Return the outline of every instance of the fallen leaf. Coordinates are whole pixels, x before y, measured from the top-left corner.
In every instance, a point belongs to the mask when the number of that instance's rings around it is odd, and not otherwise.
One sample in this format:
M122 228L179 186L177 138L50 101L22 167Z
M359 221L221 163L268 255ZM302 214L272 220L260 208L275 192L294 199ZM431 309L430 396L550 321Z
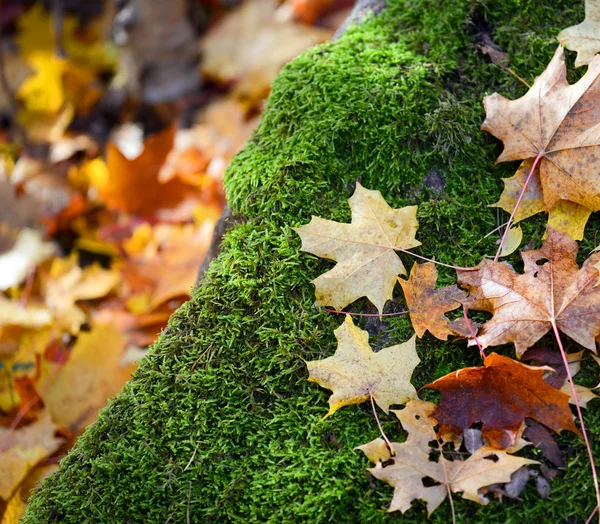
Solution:
M124 348L124 338L114 324L100 324L93 327L90 332L81 332L66 362L62 365L44 361L41 375L37 382L42 399L53 420L61 427L72 429L85 427L96 419L98 410L106 404L108 398L117 393L129 378L132 371L132 367L120 368L120 362Z
M428 331L439 340L446 340L450 334L468 337L470 333L464 320L451 321L443 314L461 307L461 302L468 296L455 285L437 289L435 287L438 273L434 263L429 262L422 264L414 263L408 280L397 279L402 287L410 314L411 322L419 339Z
M600 69L600 59L593 60L585 74L574 86L567 83L563 49L560 45L551 62L526 95L517 100L511 101L496 93L483 99L487 116L481 128L503 141L504 149L497 162L539 158L540 177L546 210L562 199L577 203L594 211L600 209L600 174L589 167L600 160L600 136L597 132L597 123L600 118L600 92L598 88Z
M449 493L463 492L463 497L485 505L488 499L478 497L478 490L485 486L502 482L510 482L512 473L525 465L537 462L513 456L486 446L480 448L466 460L449 460L436 449L429 447L429 443L437 438L428 417L430 408L429 403L423 403L418 408L411 408L412 424L404 427L409 431L407 441L401 444L392 443L394 453L393 457L382 439L377 439L359 448L377 465L369 470L373 476L392 485L395 489L389 512L396 511L406 512L411 506L413 501L417 499L426 501L429 516L443 502ZM428 422L422 424L421 419ZM429 481L427 486L424 479Z
M78 264L75 256L62 259L58 258L54 259L43 285L46 305L51 311L57 325L74 334L78 333L81 326L86 320L86 314L75 304L79 301L95 299L103 297L112 291L121 280L120 274L115 270L106 270L95 264L82 268Z
M57 450L62 443L62 439L54 437L57 427L47 412L34 423L14 430L0 427L0 462L2 466L3 473L0 477L0 497L7 502L16 488L34 466Z
M600 50L600 0L585 0L585 18L583 22L577 25L569 27L560 32L557 38L562 45L569 49L577 52L575 67L578 67L589 64Z
M404 266L394 251L397 247L406 250L420 245L415 236L418 226L416 215L417 206L410 206L399 209L392 209L385 201L379 192L366 189L357 183L355 193L349 200L353 221L349 224L338 223L313 216L309 224L294 229L302 239L302 250L339 262L332 270L314 280L317 302L321 305L331 305L337 309L341 309L364 295L382 312L385 302L392 298L393 289L399 274L406 274Z
M524 186L527 177L533 164L533 160L527 159L522 162L514 176L510 178L502 179L504 185L504 189L500 197L499 201L489 207L499 207L503 209L508 213L512 213ZM518 207L514 215L513 221L515 224L540 212L544 211L544 207L542 191L539 175L539 166L537 166L529 182Z
M579 405L583 408L587 408L587 404L592 400L599 398L592 390L584 386L579 385L575 384L576 391ZM568 382L561 387L560 391L566 394L569 398L569 403L575 405L578 403L574 400L572 389Z
M372 397L379 407L387 413L391 404L402 404L417 394L410 381L413 371L420 361L415 348L415 337L402 344L391 346L375 353L368 344L368 333L355 326L349 314L344 323L334 332L339 345L334 355L323 360L306 362L309 374L308 379L333 392L329 400L330 409L326 416L329 416L343 406L361 403Z
M567 463L562 453L551 432L547 427L532 419L526 419L526 428L523 434L523 436L541 450L544 456L553 463L556 467L565 467Z
M271 83L282 66L308 48L329 40L332 35L331 31L299 24L277 20L276 16L277 4L276 0L252 0L244 3L225 17L203 37L200 48L203 57L202 70L203 74L222 83L244 80L243 92L246 97L261 98L268 92Z
M523 234L522 230L520 226L516 226L511 228L506 235L499 257L504 257L509 255L516 251L520 245L522 240Z
M25 511L26 505L22 499L20 491L18 489L10 499L7 504L1 519L0 524L19 524L21 517Z
M567 429L578 434L568 402L568 396L550 386L543 380L544 368L537 368L525 365L503 356L493 353L486 357L483 366L462 369L451 373L425 386L442 392L441 402L432 415L440 424L439 435L458 434L475 423L482 423L483 436L494 447L502 449L514 444L519 429L527 417L534 419L557 432Z
M478 271L457 271L459 284L470 292L468 303L469 308L493 313L492 319L486 322L478 333L477 338L483 348L513 342L519 357L552 328L554 321L558 329L584 347L595 351L595 338L600 331L600 287L595 287L598 277L598 270L595 266L600 261L600 254L594 254L579 268L576 261L577 243L563 234L548 227L548 236L541 249L523 252L521 256L524 262L524 274L519 274L507 264L484 259L478 266ZM471 340L468 345L474 345L475 341Z
M591 210L576 203L564 200L559 200L553 206L549 212L548 225L552 228L567 235L574 240L583 240L584 230L591 213Z
M18 285L24 281L30 271L34 269L40 263L49 258L56 253L56 249L52 243L44 241L42 233L36 230L28 228L23 228L19 232L14 246L7 252L0 255L0 290L5 290L13 286Z
M101 169L97 164L91 174L91 185L95 187L109 209L150 216L160 209L172 207L181 201L191 191L192 187L176 179L163 183L159 182L159 172L173 146L174 132L174 127L172 126L148 138L144 143L144 148L141 154L132 160L128 159L112 141L107 144L107 156L106 169Z

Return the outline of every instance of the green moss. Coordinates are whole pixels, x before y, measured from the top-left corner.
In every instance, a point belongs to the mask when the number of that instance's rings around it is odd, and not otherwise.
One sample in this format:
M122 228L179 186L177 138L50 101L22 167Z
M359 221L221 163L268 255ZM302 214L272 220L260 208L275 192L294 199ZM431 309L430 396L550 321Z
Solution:
M109 405L31 501L23 522L186 522L188 512L192 521L358 522L394 520L401 517L384 513L393 490L379 481L371 484L364 471L368 460L353 448L379 435L369 408L347 407L323 422L328 392L306 381L304 361L331 355L336 346L332 331L342 320L315 308L312 280L332 264L298 252L300 242L290 228L307 222L312 214L339 220L349 219L347 202L355 181L380 190L393 206L419 204L421 254L466 266L495 251L495 238L483 236L507 218L488 206L499 198L502 177L511 176L517 165L492 166L502 145L478 130L483 117L481 97L496 90L512 98L522 95L526 89L513 77L476 53L474 34L484 19L493 27L493 39L511 54L511 67L529 82L542 71L552 55L558 30L583 18L583 6L566 1L530 0L467 1L389 0L387 10L334 42L312 49L288 65L277 79L260 128L229 168L226 183L230 205L247 220L227 234L221 252L189 302L176 313L133 379ZM554 482L550 500L541 501L530 486L520 502L492 503L484 508L455 497L458 522L499 522L582 521L594 507L591 477L582 441L570 434L559 437L570 459L569 469ZM478 354L461 344L441 343L427 335L416 345L422 360L415 377L417 387L461 366L478 364ZM384 320L385 330L372 340L379 346L407 339L412 331L406 316ZM586 418L596 453L600 457L600 411L592 404ZM539 244L543 230L542 218L525 223L526 236ZM418 501L404 520L421 523L426 516L424 504ZM447 502L431 517L434 522L449 522L449 506ZM384 425L392 437L403 438L396 422L384 417ZM453 280L452 271L441 271L442 283ZM381 332L378 321L360 325ZM353 307L369 307L364 300Z

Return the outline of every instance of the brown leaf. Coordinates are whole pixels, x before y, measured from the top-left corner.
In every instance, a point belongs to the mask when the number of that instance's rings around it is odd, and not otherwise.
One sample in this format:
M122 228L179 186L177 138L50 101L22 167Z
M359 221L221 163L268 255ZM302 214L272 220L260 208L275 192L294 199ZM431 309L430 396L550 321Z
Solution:
M513 342L516 348L517 356L521 355L551 329L554 321L559 330L586 348L595 351L595 338L600 332L600 287L596 287L598 269L594 266L600 259L600 254L594 254L579 268L576 261L577 243L565 235L548 227L548 237L541 249L523 252L524 274L519 274L507 264L486 260L480 262L478 271L457 271L459 284L469 290L469 308L491 312L493 316L478 333L478 339L483 348Z
M387 414L390 404L402 404L417 394L410 381L413 371L420 361L416 351L414 337L405 343L389 347L375 353L368 344L368 333L355 326L348 314L344 323L335 331L338 347L334 355L323 360L306 362L309 373L308 380L316 382L323 387L334 391L329 400L330 409L327 417L342 407L363 402L371 397Z
M382 312L385 302L392 298L393 289L399 274L405 275L405 267L394 251L395 248L409 249L420 245L415 236L418 226L416 215L417 206L410 206L399 209L392 209L385 201L379 191L367 190L357 183L355 193L349 200L352 216L352 223L344 224L322 219L314 216L309 224L294 229L302 239L302 250L339 262L332 270L314 280L318 305L332 305L337 309L341 309L364 295Z
M419 339L428 331L439 340L446 340L450 334L468 337L470 333L464 321L450 321L443 313L459 308L467 295L455 285L437 289L435 287L438 273L434 263L429 262L422 264L414 263L408 280L397 279L402 287L410 314L411 322Z
M566 48L577 52L575 66L578 67L589 64L600 50L600 0L586 0L585 5L585 20L581 23L577 25L569 27L560 32L557 38Z
M589 168L600 161L600 135L597 130L600 113L600 59L593 60L584 76L574 86L567 83L563 48L559 46L549 66L535 81L528 93L518 100L511 101L496 93L483 99L487 116L481 128L503 141L504 149L497 162L530 159L540 156L539 168L545 206L548 211L559 199L569 200L595 211L600 209L600 172Z
M569 405L567 395L549 386L543 379L544 369L528 366L492 352L484 361L484 366L467 368L451 373L425 386L442 392L442 399L432 416L440 423L439 435L460 433L475 423L482 423L483 436L492 446L502 449L515 444L518 430L527 417L537 420L557 432L567 429L578 434Z
M544 456L545 457L558 467L565 467L567 464L563 455L550 430L538 422L532 419L526 419L526 427L523 433L523 436L541 450Z
M427 501L428 516L443 502L449 492L463 492L463 497L481 504L487 503L486 498L482 499L477 495L480 488L496 483L509 482L513 473L524 465L536 463L535 461L513 456L486 446L480 448L466 460L449 460L439 453L434 457L428 443L436 439L435 432L429 420L432 404L420 401L417 406L410 406L414 401L410 401L404 411L408 410L405 419L413 419L408 425L402 422L409 435L405 444L392 443L394 453L393 457L381 438L359 447L376 465L369 470L373 476L395 487L394 495L388 511L407 511L416 499ZM424 479L434 481L436 485L424 485Z

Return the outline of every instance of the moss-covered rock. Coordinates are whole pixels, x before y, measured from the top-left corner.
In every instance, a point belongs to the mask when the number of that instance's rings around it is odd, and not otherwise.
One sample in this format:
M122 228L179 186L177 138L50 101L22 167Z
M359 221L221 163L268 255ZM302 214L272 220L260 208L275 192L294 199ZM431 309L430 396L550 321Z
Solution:
M497 91L514 98L527 90L518 80L475 51L477 32L489 30L495 42L511 55L511 67L529 82L544 69L554 50L558 30L583 19L583 4L562 0L517 0L477 1L389 0L387 10L347 32L340 40L312 49L288 65L277 79L259 130L228 170L226 182L230 206L246 220L225 235L222 251L188 302L176 313L133 379L105 409L31 501L23 522L199 522L203 521L344 522L383 521L401 517L384 513L393 490L364 474L369 462L354 447L379 436L370 409L351 405L322 422L329 393L306 381L305 361L331 355L335 347L333 330L342 320L315 307L312 280L332 264L299 252L300 241L290 228L308 222L312 214L336 220L350 219L347 201L357 179L367 188L379 189L393 207L419 203L421 253L447 263L469 265L495 250L495 237L483 237L507 218L486 206L498 200L502 185L500 177L513 174L516 164L493 166L502 145L478 130L483 117L482 96ZM583 442L572 434L559 437L569 457L569 469L554 482L550 500L540 500L530 486L520 502L492 503L485 507L454 498L459 522L583 521L593 507L593 488ZM478 363L478 354L461 343L442 343L427 335L416 344L422 361L414 376L417 387L456 368ZM360 323L371 330L375 347L408 339L412 331L406 316ZM586 420L600 457L600 410L592 404ZM545 223L541 217L524 223L525 238L539 244ZM404 519L421 523L426 515L424 504L418 501ZM383 421L391 437L402 438L397 422L390 416ZM448 502L431 517L433 522L449 522ZM452 282L454 274L441 270L441 283ZM364 300L353 307L369 307Z

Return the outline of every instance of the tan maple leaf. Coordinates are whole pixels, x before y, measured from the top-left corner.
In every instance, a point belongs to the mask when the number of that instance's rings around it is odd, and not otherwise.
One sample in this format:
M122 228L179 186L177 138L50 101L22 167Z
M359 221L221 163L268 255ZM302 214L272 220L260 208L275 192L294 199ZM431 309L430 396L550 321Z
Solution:
M483 446L466 460L449 460L428 445L437 438L429 417L436 405L420 401L414 405L412 400L402 412L406 412L402 425L409 433L406 443L392 443L394 453L393 457L382 438L359 447L371 461L376 463L375 467L368 470L374 476L396 488L388 511L399 511L403 513L410 509L413 501L417 499L426 501L429 516L443 502L449 493L463 492L463 497L485 505L488 499L478 496L478 490L491 484L509 482L512 474L520 468L535 461L510 455L506 452ZM427 486L423 483L425 479L437 483Z
M585 261L581 269L577 266L576 257L578 249L577 243L564 234L549 228L547 239L539 250L532 250L521 253L524 264L524 274L519 274L510 265L485 259L478 265L479 271L457 271L459 284L469 290L468 308L492 312L494 317L484 324L477 337L483 348L513 342L519 357L529 348L556 325L558 329L581 345L595 352L595 338L600 332L600 287L595 287L598 280L598 268L594 267L600 260L600 254L594 254ZM470 345L476 344L472 339Z
M586 0L585 5L585 18L583 22L577 25L569 27L560 32L557 38L566 48L577 52L575 66L578 67L589 64L600 50L600 0Z
M317 304L328 305L341 309L361 297L366 296L381 312L386 301L392 298L392 294L398 275L406 275L404 265L394 251L398 248L406 250L420 245L415 236L418 226L416 215L417 206L409 206L399 209L393 209L385 202L380 192L366 189L357 183L355 193L349 200L352 216L352 223L345 224L319 218L313 216L309 224L294 229L302 239L302 250L338 262L334 268L313 281L316 288Z
M563 48L559 46L552 60L544 72L537 78L529 91L521 98L511 101L496 93L484 99L486 118L481 128L504 142L504 149L497 162L539 158L540 179L543 192L545 208L549 210L558 200L569 200L595 211L600 209L600 171L589 168L600 161L600 57L593 60L584 76L576 84L568 85Z
M417 335L420 339L427 330L438 339L446 340L450 334L468 337L470 333L464 320L450 321L443 313L454 310L460 307L467 294L455 285L437 289L435 287L438 273L434 263L428 262L423 264L414 264L408 280L397 279L402 287L410 314L411 321Z
M415 348L415 337L402 344L387 347L376 353L371 348L368 343L368 333L355 326L349 314L344 323L334 332L339 345L334 355L323 360L306 362L309 373L308 379L333 392L329 399L330 409L326 416L329 416L343 406L360 403L372 397L379 407L387 413L391 404L402 404L417 394L410 381L413 371L420 361Z

